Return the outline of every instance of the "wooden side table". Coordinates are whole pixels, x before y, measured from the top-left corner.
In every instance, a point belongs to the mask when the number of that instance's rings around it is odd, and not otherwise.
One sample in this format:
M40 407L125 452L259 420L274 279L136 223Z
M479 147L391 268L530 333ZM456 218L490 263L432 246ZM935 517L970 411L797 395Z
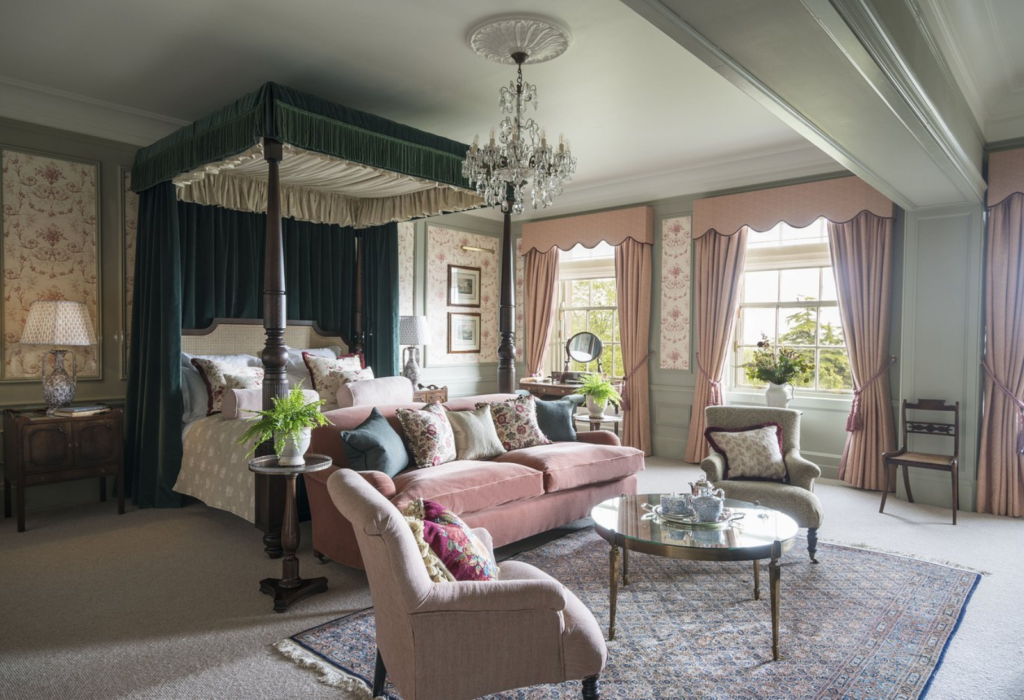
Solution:
M296 503L296 482L298 475L327 469L333 464L329 456L306 453L305 464L297 466L279 466L277 455L258 457L249 461L249 469L255 473L286 478L284 510L281 537L281 544L284 554L282 561L282 575L281 579L267 578L260 581L260 591L272 596L274 600L274 611L279 613L287 610L290 605L304 598L327 590L327 578L302 579L299 574L299 561L296 554L300 540L299 524Z
M600 418L593 418L588 414L584 413L575 415L574 419L577 424L589 424L589 430L601 430L602 424L607 423L611 424L615 434L619 437L619 425L623 420L623 416L615 414L607 414Z
M24 411L4 411L4 517L12 517L12 483L17 514L17 532L25 532L25 488L88 478L100 478L100 502L106 501L106 478L113 475L118 481L118 514L124 514L123 415L121 409L112 409L104 413L81 417L65 417L49 416L44 410Z
M425 386L420 384L418 388L414 392L414 402L430 403L439 402L444 403L448 401L448 387L438 387L434 385Z

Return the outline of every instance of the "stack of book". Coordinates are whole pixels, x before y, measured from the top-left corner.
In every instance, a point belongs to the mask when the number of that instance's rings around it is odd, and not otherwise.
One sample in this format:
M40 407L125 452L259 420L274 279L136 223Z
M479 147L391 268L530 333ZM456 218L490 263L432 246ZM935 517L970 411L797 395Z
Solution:
M85 417L105 413L111 410L109 406L99 405L91 405L89 406L81 406L58 408L53 411L53 416L66 417Z

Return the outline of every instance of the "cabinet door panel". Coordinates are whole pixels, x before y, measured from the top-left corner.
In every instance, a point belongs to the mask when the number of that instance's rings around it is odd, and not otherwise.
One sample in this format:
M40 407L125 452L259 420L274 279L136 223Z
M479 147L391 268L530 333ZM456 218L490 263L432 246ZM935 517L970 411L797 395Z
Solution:
M74 424L77 463L79 467L85 467L119 461L123 437L120 428L120 422L114 419L99 419Z
M72 450L72 428L70 423L49 423L25 426L22 433L22 448L25 472L59 471L71 467L74 461Z

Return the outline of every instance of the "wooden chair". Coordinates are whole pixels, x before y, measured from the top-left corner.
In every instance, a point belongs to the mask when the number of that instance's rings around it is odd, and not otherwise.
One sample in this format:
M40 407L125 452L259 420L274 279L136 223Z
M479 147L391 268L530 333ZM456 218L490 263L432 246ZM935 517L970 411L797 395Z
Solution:
M956 525L959 504L958 481L959 437L959 402L949 407L944 400L934 399L920 399L912 403L904 399L902 403L901 419L902 423L902 445L898 451L882 453L886 474L886 487L883 491L879 513L884 512L889 483L894 483L897 466L903 466L903 479L908 501L914 503L909 478L909 467L915 467L950 472L952 483L952 524ZM915 434L952 437L953 441L953 455L943 455L908 451L908 434ZM907 410L915 411L946 412L953 412L953 423L908 419Z

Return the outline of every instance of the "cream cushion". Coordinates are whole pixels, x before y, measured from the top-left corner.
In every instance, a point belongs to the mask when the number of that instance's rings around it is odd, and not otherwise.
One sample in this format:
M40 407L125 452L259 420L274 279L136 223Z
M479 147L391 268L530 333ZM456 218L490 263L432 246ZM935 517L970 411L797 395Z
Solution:
M448 419L454 436L457 458L461 460L488 460L505 452L494 425L490 407L485 405L470 411L454 411L447 414Z

